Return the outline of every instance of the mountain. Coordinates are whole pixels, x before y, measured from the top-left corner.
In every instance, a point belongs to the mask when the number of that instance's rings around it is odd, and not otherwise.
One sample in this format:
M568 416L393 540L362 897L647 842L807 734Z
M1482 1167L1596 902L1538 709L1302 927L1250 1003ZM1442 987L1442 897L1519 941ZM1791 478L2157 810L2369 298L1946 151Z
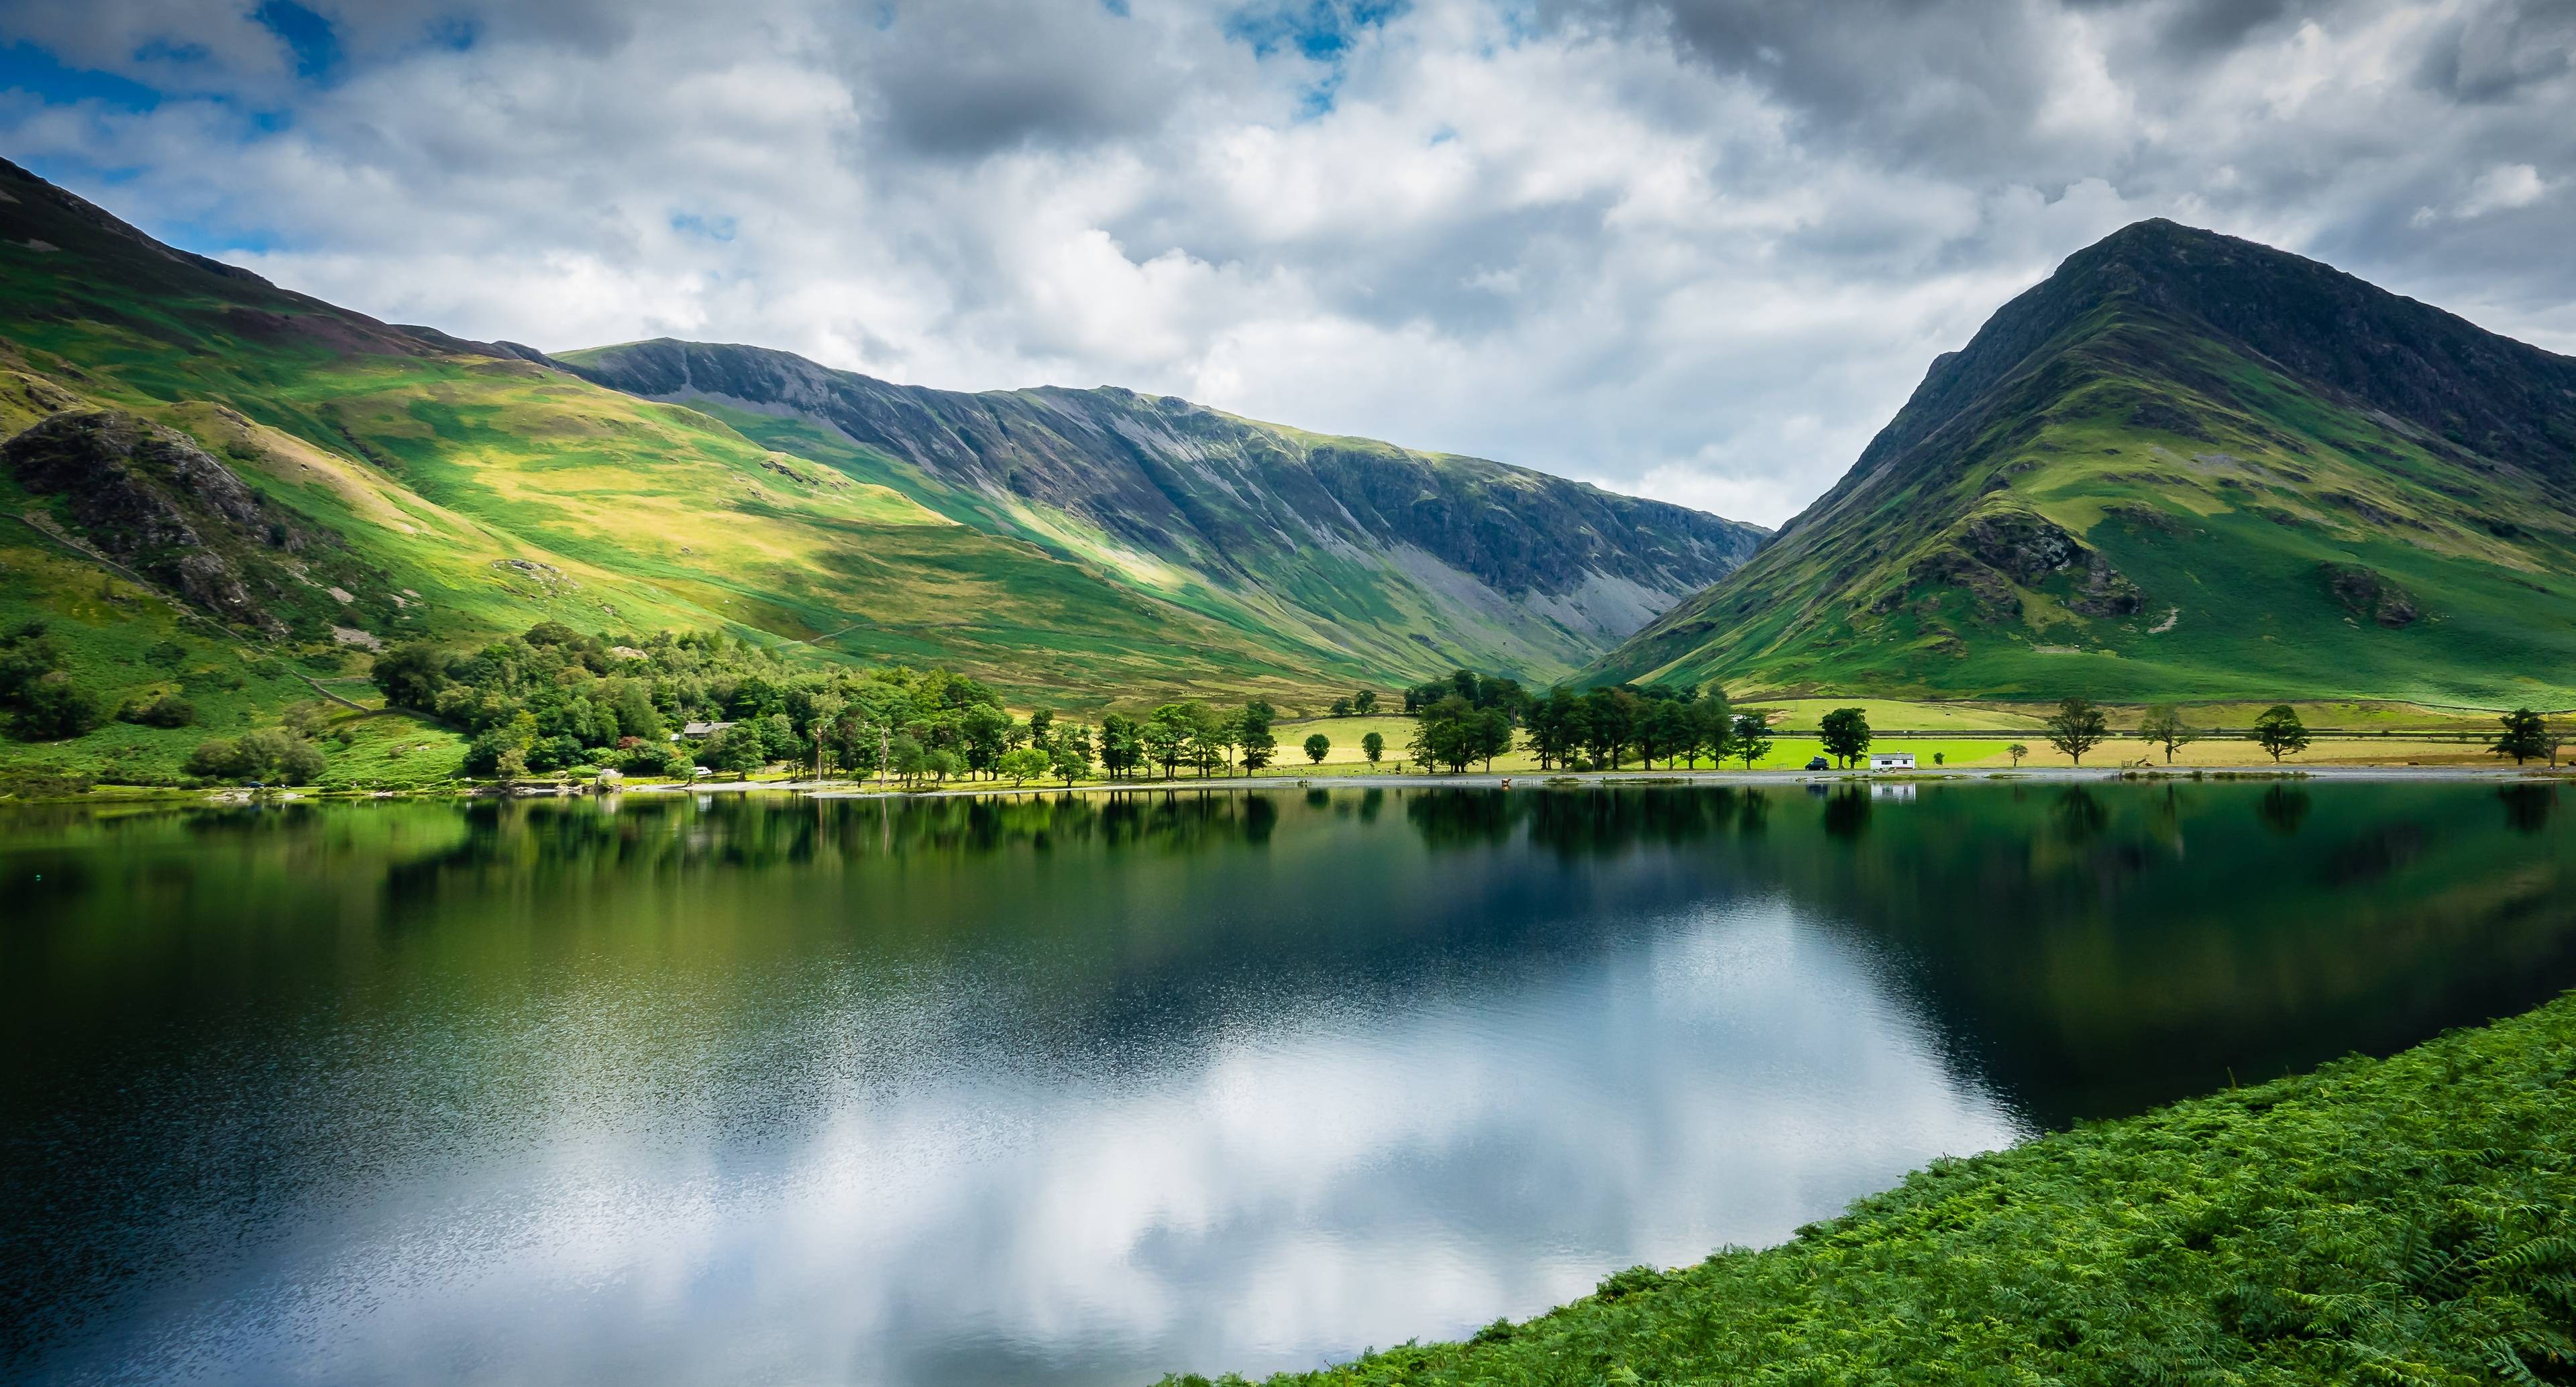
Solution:
M1550 677L1582 663L1748 556L1767 532L1756 527L1480 459L1417 453L1372 440L1318 435L1122 389L1040 389L969 394L899 386L768 349L659 340L564 354L555 359L586 379L642 398L691 405L770 447L823 461L969 527L1018 539L1221 624L1400 672L1459 662Z
M1115 389L958 395L889 385L753 349L647 344L553 358L529 348L382 323L166 245L21 169L0 161L0 560L0 637L41 621L71 660L64 673L108 704L184 691L227 724L260 722L288 699L359 691L373 649L408 638L471 642L551 618L595 632L720 628L821 659L948 664L1026 699L1085 706L1187 693L1264 694L1294 706L1355 684L1389 685L1463 665L1545 678L1564 674L1749 554L1761 530L1495 463L1311 435ZM102 729L147 762L205 733Z
M1961 351L1944 355L1841 481L1735 572L1653 622L1586 671L1589 680L1724 681L1736 693L2149 698L2361 697L2487 706L2576 703L2576 364L2296 255L2161 220L2137 223L2068 258L2052 277L2003 306Z

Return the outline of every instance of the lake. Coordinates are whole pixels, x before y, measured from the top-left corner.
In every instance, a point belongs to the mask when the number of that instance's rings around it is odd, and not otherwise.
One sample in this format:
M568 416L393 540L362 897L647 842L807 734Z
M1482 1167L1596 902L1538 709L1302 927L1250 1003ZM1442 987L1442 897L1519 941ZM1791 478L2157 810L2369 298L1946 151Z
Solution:
M1776 1241L1928 1161L2521 1010L2576 982L2576 832L2549 786L2457 783L2016 783L1846 789L1323 790L889 801L723 797L82 812L28 808L1 817L0 1122L0 1377L24 1383L1142 1383L1167 1371L1292 1368L1544 1310L1620 1268Z

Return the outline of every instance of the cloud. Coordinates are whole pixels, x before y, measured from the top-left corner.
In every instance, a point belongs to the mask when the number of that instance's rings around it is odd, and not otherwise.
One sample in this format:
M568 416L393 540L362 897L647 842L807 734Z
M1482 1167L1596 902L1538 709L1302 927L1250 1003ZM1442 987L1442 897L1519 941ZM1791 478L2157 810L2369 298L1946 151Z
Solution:
M1317 3L740 0L715 14L671 0L300 5L295 26L227 2L64 6L0 3L0 36L42 56L0 101L8 152L153 229L368 313L558 347L666 333L767 344L904 381L959 388L1119 383L1309 427L1501 458L1775 522L1830 484L1940 353L2066 254L2131 219L2161 214L2290 247L2565 351L2576 283L2549 195L2576 162L2567 8L2502 0L1896 0L1801 8L1732 0L1433 0ZM155 100L110 100L74 77L144 83Z

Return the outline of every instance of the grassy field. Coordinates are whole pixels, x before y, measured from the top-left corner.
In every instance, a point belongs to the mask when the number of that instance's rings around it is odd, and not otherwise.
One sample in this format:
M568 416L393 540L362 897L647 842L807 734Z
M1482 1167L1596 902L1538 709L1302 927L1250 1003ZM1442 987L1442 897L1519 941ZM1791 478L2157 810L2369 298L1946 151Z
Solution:
M1273 1387L1639 1383L2025 1383L2452 1384L2566 1382L2576 1361L2576 1148L2576 999L2562 999L2519 1018L2448 1035L2384 1061L2347 1060L2316 1071L2041 1138L2009 1151L1933 1165L1772 1250L1726 1249L1681 1270L1638 1268L1606 1278L1595 1295L1525 1323L1495 1322L1466 1343L1395 1347L1325 1371L1273 1377Z

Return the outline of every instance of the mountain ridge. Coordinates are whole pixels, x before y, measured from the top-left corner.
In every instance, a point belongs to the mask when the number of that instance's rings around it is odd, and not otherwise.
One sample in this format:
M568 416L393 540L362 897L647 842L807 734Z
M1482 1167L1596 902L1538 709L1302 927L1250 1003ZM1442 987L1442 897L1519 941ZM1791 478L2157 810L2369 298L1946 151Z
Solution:
M1054 527L1016 513L1021 504L1071 515L1127 546L1199 571L1216 587L1273 581L1277 565L1315 548L1409 545L1580 639L1616 640L1695 588L1688 574L1734 566L1766 531L1671 504L1620 495L1531 468L1262 423L1178 398L1114 388L1039 387L967 393L897 385L775 349L661 339L552 355L555 362L607 387L657 401L706 404L806 422L853 449L883 455L871 476L940 508L940 487L997 501L986 518L1037 543L1083 552ZM900 470L908 466L939 486L923 486ZM1533 525L1524 510L1555 521Z
M2565 591L2532 578L2576 569L2576 364L2303 257L2161 220L2136 223L2079 252L1996 312L1961 351L1944 354L1844 476L1733 575L1673 608L1588 669L1587 679L1730 679L1758 689L2042 697L2074 692L2117 698L2343 695L2490 702L2567 687L2556 661L2576 649ZM2310 670L2294 653L2297 632L2344 656ZM2364 595L2382 590L2429 595L2384 605ZM2422 618L2388 626L2376 617L2410 607Z

